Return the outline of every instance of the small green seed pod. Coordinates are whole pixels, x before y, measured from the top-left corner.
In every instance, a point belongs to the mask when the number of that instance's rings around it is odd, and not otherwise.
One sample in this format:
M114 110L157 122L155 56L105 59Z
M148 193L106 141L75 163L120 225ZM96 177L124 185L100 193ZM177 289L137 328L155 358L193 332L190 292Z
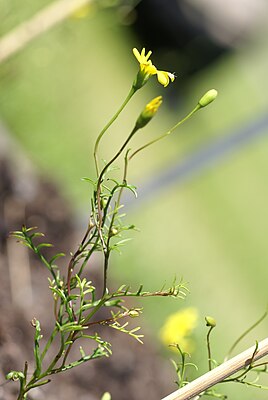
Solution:
M211 89L203 95L201 99L200 99L198 103L201 107L205 107L209 104L215 100L218 94L217 90L213 89Z
M216 325L216 321L213 317L207 316L205 317L206 325L206 326L211 327L213 327L213 329Z

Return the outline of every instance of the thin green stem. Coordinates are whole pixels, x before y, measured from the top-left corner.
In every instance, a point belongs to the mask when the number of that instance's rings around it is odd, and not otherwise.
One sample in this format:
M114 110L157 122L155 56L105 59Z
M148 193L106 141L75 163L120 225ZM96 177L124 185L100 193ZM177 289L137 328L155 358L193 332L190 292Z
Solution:
M226 357L225 356L225 361L228 360L231 354L234 350L236 347L244 337L248 334L256 327L267 317L268 313L268 308L263 315L251 326L241 335L238 338L231 347Z
M108 265L109 254L109 250L107 246L103 237L102 230L103 221L102 217L101 198L101 186L103 179L104 176L110 165L114 163L114 162L122 153L129 142L135 134L139 129L135 125L133 129L129 135L126 140L118 151L112 158L105 166L102 170L100 174L98 179L96 192L96 196L98 215L98 222L97 226L100 239L102 244L104 255L104 284L106 287L106 277ZM104 291L107 288L105 287Z
M108 129L113 123L117 118L123 110L132 97L136 91L138 89L136 89L132 86L130 91L121 106L111 119L105 126L100 133L95 143L94 150L94 156L96 171L98 177L99 175L98 156L98 152L99 144L103 136Z
M110 224L109 226L108 235L106 246L105 260L104 263L104 278L103 291L103 295L105 294L107 286L107 275L109 262L110 252L110 241L112 237L112 230L116 216L118 213L118 208L119 208L122 195L124 187L124 185L126 185L127 172L128 162L128 154L130 150L130 148L126 153L124 160L124 169L122 181L122 184L119 190L118 196L116 201L114 207Z
M223 380L223 382L228 382L232 381L235 382L239 382L240 379L247 375L248 372L254 368L253 361L254 363L254 358L258 350L258 342L256 342L256 345L250 361L249 364L245 370L237 376L235 376L235 377Z
M99 176L97 184L96 195L97 200L98 204L99 217L100 217L101 203L100 199L101 189L101 185L105 174L108 169L114 162L122 153L125 148L134 135L138 130L138 129L140 129L135 126L129 135L126 140L118 151L112 158L105 166L102 170ZM101 223L99 223L99 226L101 226Z
M198 104L192 111L181 120L174 126L169 130L162 135L144 145L139 148L130 155L129 160L129 161L136 155L141 151L153 144L163 139L168 136L176 129L185 122L197 111L202 107Z
M186 353L185 353L181 350L180 346L177 346L178 349L180 353L181 357L181 370L177 372L179 372L179 377L178 375L179 381L179 388L183 387L184 385L185 366L185 359Z
M28 368L28 364L26 360L24 367L24 372L23 370L24 378L20 378L20 388L19 395L17 399L18 400L25 400L27 398L26 389L27 374Z
M61 367L59 368L63 368L64 367L68 356L70 352L72 347L75 340L76 332L74 331L72 332L71 332L67 340L65 341L67 342L71 342L68 346L66 351L65 352L62 362Z
M98 236L97 239L93 246L92 247L89 251L82 264L77 275L80 277L90 257L94 251L97 245L98 241Z
M206 340L207 342L208 359L209 372L210 371L212 370L212 358L210 342L210 335L214 327L212 326L211 326L207 334Z
M86 242L87 239L90 232L94 226L89 223L87 229L83 238L77 250L71 258L68 267L67 284L67 288L68 294L70 297L71 287L71 279L73 270L77 257L84 251L87 246L88 242Z
M83 325L87 325L87 323L104 304L112 298L112 296L105 296L107 295L103 296L101 300L100 301L91 312L92 313L88 314L83 323Z
M45 372L41 375L40 375L39 379L44 377L48 375L49 373L54 367L57 363L61 357L63 353L65 345L66 339L65 341L64 333L61 333L61 343L60 348L58 352L51 363L50 364Z
M44 348L43 352L41 354L41 361L43 360L54 339L57 333L58 333L58 329L56 325L55 326L47 342L45 347Z

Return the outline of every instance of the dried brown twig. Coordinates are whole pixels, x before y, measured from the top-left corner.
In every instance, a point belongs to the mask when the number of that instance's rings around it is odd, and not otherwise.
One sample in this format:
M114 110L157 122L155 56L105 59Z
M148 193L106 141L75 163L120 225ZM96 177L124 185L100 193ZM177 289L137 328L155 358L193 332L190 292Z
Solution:
M248 368L252 363L265 356L268 355L268 337L262 341L258 343L254 346L241 353L227 361L222 364L179 389L167 396L161 400L189 400L194 398L202 393L209 388L223 381L227 378L239 371L243 369Z

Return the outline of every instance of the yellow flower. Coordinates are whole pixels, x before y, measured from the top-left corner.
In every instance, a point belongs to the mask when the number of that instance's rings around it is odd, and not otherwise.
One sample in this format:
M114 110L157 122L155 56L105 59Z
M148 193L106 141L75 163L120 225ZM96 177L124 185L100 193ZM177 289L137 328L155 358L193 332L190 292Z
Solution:
M153 76L154 73L155 75L157 71L156 67L152 65L152 61L150 60L149 59L152 53L152 51L149 51L146 56L145 53L145 48L142 49L141 53L135 48L133 48L133 53L136 58L140 64L140 68L143 69L148 69Z
M160 332L160 337L163 343L167 345L174 343L178 344L181 347L182 351L188 352L192 352L194 348L193 341L190 336L197 325L198 315L198 311L194 308L186 308L175 313L170 315L167 319Z
M144 85L146 83L150 76L155 75L157 75L158 81L165 87L169 84L170 80L173 82L175 78L175 75L169 72L165 71L158 71L156 67L152 64L150 57L152 53L152 51L148 51L147 55L144 47L141 52L141 53L135 48L133 48L133 53L140 65L140 73L139 73L135 82L134 86L138 89Z
M146 105L144 110L143 113L151 117L155 114L162 103L162 96L158 96L152 100Z
M158 110L158 109L162 103L162 96L158 96L152 100L146 105L144 109L141 113L137 120L136 124L136 128L139 129L143 128L154 116Z

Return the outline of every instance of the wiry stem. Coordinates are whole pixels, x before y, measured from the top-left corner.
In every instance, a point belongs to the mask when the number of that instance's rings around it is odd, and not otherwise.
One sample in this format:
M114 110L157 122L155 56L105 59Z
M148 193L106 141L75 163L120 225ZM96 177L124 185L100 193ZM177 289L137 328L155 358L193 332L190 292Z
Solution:
M94 157L97 176L99 176L98 156L98 149L100 141L105 133L108 129L113 123L114 122L125 107L129 101L136 91L132 86L130 91L126 98L119 109L118 110L111 119L105 126L100 133L95 143L94 150Z
M181 120L174 126L169 130L155 139L147 143L139 148L130 155L129 160L129 161L136 155L141 151L153 144L163 139L168 136L176 129L190 118L194 113L200 109L200 105L198 104L194 109Z
M102 228L103 218L102 214L101 201L101 187L104 176L107 170L122 153L126 147L129 142L138 130L139 129L135 126L129 135L126 140L116 154L112 158L105 166L102 170L100 174L98 179L96 193L96 197L98 213L98 224L97 226L100 239L102 244L104 255L104 287L103 294L105 294L106 286L107 273L109 254L109 249L107 246L103 237Z

